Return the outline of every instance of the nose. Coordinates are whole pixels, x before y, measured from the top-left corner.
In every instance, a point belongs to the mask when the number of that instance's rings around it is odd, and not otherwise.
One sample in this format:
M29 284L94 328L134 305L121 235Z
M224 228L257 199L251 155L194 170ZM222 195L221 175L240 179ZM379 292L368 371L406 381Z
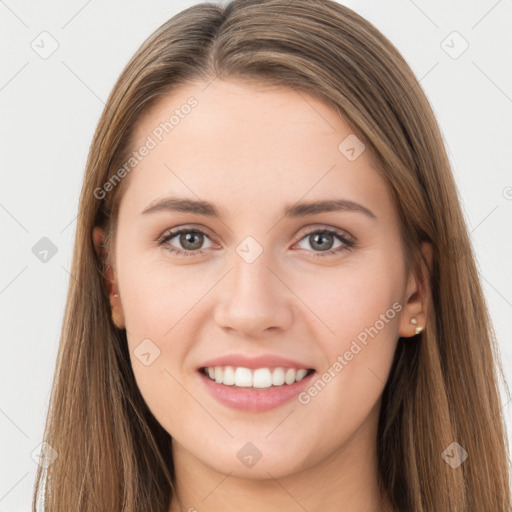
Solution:
M249 263L235 253L232 269L222 281L220 289L218 289L219 297L214 316L216 324L226 330L235 331L246 338L260 338L272 331L279 331L288 329L293 321L293 301L294 295L286 284L286 280L269 265L269 261L264 253L255 261Z

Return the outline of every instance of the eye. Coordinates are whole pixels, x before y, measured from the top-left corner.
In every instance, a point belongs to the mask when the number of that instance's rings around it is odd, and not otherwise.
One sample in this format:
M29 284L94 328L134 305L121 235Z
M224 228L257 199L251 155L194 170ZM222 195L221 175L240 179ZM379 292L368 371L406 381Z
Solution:
M204 253L202 250L197 250L203 245L205 237L208 238L205 232L196 228L182 228L166 233L163 237L158 240L158 244L165 247L168 250L179 255L189 256L193 256ZM173 247L168 242L177 237L179 243L184 248L182 249Z
M350 250L354 248L355 244L355 240L347 234L336 229L329 229L325 228L321 229L316 228L309 231L306 234L300 241L306 240L309 245L315 249L313 252L313 257L323 257ZM340 243L337 247L334 247L337 239Z
M320 229L316 228L310 230L300 239L299 243L306 240L313 249L313 257L323 257L351 250L356 244L355 239L347 234L336 229L330 229L326 228ZM208 235L200 229L196 228L189 228L185 227L168 232L158 240L158 246L164 246L166 250L181 256L195 256L203 254L205 252L202 247L206 237L209 241ZM178 242L182 248L177 248L169 243L176 237ZM338 240L338 247L334 246Z

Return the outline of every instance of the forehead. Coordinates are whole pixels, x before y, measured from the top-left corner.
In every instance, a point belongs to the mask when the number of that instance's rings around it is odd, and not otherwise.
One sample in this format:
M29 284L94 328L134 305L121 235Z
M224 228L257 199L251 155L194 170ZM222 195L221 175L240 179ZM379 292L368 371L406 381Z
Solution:
M133 152L145 145L151 147L130 173L130 185L126 193L130 198L130 204L140 211L155 198L176 195L208 199L238 214L268 209L269 203L293 203L303 199L311 200L344 197L372 206L373 211L392 207L386 185L376 170L377 164L368 150L364 150L357 156L363 147L351 128L335 110L319 99L290 88L247 85L246 83L216 79L209 84L203 82L184 85L161 99L139 120L134 133ZM346 154L348 145L355 148L357 158L353 158L354 152Z

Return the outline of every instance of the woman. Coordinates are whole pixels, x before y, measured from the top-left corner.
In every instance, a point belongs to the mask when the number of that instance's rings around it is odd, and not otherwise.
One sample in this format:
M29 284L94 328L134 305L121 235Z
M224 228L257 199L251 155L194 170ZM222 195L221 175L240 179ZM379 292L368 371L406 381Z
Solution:
M498 389L496 345L451 170L436 120L421 87L397 50L376 28L349 9L331 1L236 0L223 7L204 3L184 10L160 27L140 48L121 74L103 112L91 147L81 195L72 276L44 441L57 454L38 475L38 488L49 511L295 510L493 512L511 510L507 446Z

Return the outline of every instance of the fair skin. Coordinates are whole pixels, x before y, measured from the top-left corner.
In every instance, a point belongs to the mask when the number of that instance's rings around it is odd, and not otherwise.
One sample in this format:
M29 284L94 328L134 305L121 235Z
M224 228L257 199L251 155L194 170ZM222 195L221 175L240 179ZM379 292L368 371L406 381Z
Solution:
M155 417L171 436L177 485L185 510L275 512L285 510L372 512L391 510L388 503L382 504L377 485L376 432L382 392L388 377L398 337L413 337L416 331L411 316L423 327L426 321L426 293L413 273L406 270L398 216L385 183L368 148L352 162L339 151L338 145L353 132L340 116L320 100L286 88L265 88L217 79L207 87L205 83L187 84L161 100L137 123L134 148L139 147L155 128L193 95L199 103L132 171L121 203L110 287L114 323L126 331L137 386ZM396 302L402 307L307 405L294 399L272 410L258 413L232 409L216 401L206 390L196 368L208 359L234 352L255 356L266 352L305 361L321 376L366 328L374 325ZM297 203L340 198L351 200L373 211L375 219L356 211L331 211L293 218L282 217L283 207ZM221 219L193 213L162 211L145 215L141 213L151 202L170 196L207 200L217 206ZM171 229L191 227L207 233L197 242L178 235L164 245L197 254L188 257L170 252L156 242ZM357 244L350 250L341 250L345 244L333 235L322 243L336 253L324 256L307 230L312 228L337 230ZM148 367L136 357L133 350L148 337L161 353ZM235 250L248 235L254 238L264 252L250 264ZM252 442L263 456L252 468L242 464L236 453L248 442ZM101 243L103 231L95 228L95 243ZM181 510L174 499L169 512Z

